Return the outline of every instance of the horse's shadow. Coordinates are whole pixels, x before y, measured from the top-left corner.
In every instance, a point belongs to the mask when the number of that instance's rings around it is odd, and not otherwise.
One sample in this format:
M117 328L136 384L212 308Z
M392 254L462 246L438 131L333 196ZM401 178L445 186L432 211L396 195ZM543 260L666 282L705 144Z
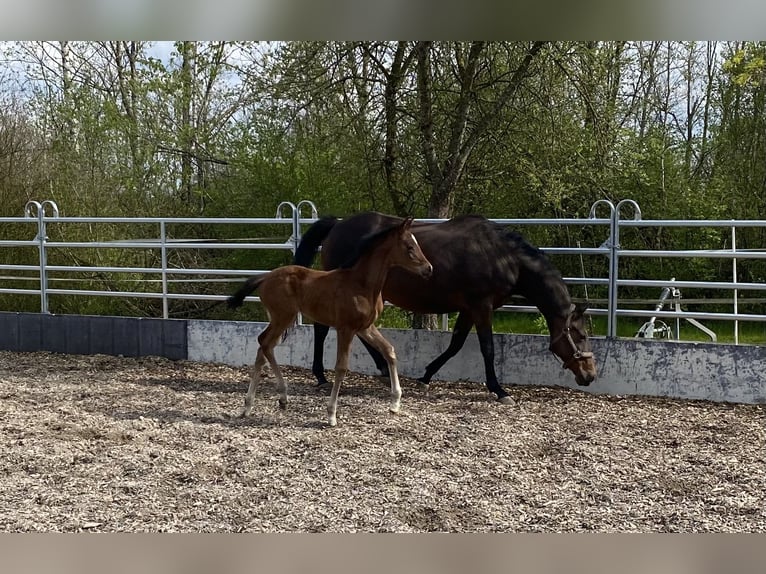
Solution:
M151 387L162 386L179 393L190 392L206 392L228 394L242 394L243 398L248 389L249 378L245 377L238 381L223 381L184 377L147 377L133 381L137 385ZM372 376L373 381L369 382L355 383L345 381L340 390L340 396L365 397L387 397L390 391L390 384L387 379ZM329 396L333 384L318 385L311 382L300 382L287 379L288 396ZM259 381L259 394L276 393L276 379L270 374ZM400 383L403 389L415 389L419 387L417 380L400 377Z
M164 387L177 392L207 392L227 394L232 393L242 393L247 390L247 380L237 381L231 381L209 380L201 378L177 377L158 377L141 378L133 381L136 385L150 387Z
M236 429L257 427L264 428L272 428L279 427L288 428L321 429L329 426L323 421L318 419L294 420L280 420L280 413L276 407L273 412L264 412L254 413L249 416L240 418L230 413L223 412L217 415L196 413L191 411L185 411L174 409L168 409L134 410L112 413L113 419L126 421L150 419L163 424L171 424L175 422L187 422L203 425L216 425Z
M220 425L231 428L241 428L260 427L264 428L285 427L320 429L328 427L325 420L309 418L302 421L282 416L283 412L277 406L276 380L271 375L260 383L257 395L266 402L273 400L274 410L264 410L241 418L233 415L241 405L241 401L232 404L232 411L214 414L165 408L123 411L112 414L113 418L120 420L130 420L151 419L164 424L181 421L207 425ZM243 401L250 381L245 377L240 381L225 381L188 377L161 377L157 376L137 379L132 383L149 388L163 387L178 393L219 393L227 395L239 395ZM288 380L288 400L299 398L315 399L323 402L318 407L323 413L326 400L331 390L331 385L318 386L311 383L301 383ZM341 389L341 396L378 398L382 401L387 400L390 387L381 381L379 385L370 382L359 384L346 383Z

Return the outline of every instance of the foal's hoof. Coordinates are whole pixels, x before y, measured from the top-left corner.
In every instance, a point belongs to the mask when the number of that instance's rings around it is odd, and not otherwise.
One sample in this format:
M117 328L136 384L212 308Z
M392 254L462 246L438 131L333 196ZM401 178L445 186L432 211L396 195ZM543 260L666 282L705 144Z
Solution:
M396 415L400 414L401 410L400 404L393 404L389 406L389 412Z
M500 397L498 398L498 402L505 405L515 405L518 403L511 396L507 395L506 396Z
M380 375L375 375L376 380L381 384L386 385L386 386L390 385L390 377L386 374L378 374Z
M238 412L236 416L238 418L243 418L247 417L250 413L251 409L250 407L242 407Z
M332 417L328 419L328 426L331 427L336 427L337 425L337 421L335 417Z
M278 403L279 409L282 410L286 410L287 406L287 401L285 401L279 400Z
M427 394L430 388L430 384L418 380L417 382L417 386L418 390L426 394Z

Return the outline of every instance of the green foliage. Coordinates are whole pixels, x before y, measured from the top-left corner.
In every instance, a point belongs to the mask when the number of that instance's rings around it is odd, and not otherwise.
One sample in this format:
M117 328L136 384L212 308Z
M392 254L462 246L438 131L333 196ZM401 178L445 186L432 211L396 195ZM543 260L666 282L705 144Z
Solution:
M635 199L646 218L761 218L766 211L766 45L762 42L553 42L532 53L532 42L494 42L174 42L169 57L159 57L152 42L0 42L0 211L19 216L27 199L55 199L65 215L272 217L280 201L313 200L323 214L343 215L368 209L426 216L435 204L435 184L457 161L464 161L445 198L451 214L477 212L493 217L527 218L586 217L595 200ZM732 246L728 230L626 229L621 242L627 248L720 249ZM720 260L630 258L621 263L621 272L631 277L728 278L732 268ZM289 251L213 250L174 252L172 265L267 269L289 262ZM61 298L51 302L58 311L157 315L158 301L96 297ZM155 265L158 253L72 250L52 253L53 265ZM605 240L604 229L540 226L521 230L533 244L597 247ZM158 237L156 228L85 225L64 230L51 227L51 239L83 240ZM607 275L603 257L554 257L563 275ZM197 229L191 226L169 230L172 237L248 238L255 234L247 225ZM766 275L766 260L740 261L738 279L761 282ZM766 241L766 229L751 228L738 231L737 246L760 249ZM75 277L82 288L116 289L107 276ZM156 290L155 283L125 276L125 290ZM173 284L177 292L213 292L221 285ZM35 308L35 297L8 296L8 308ZM36 253L2 250L3 262L25 262ZM574 287L575 296L606 297L605 289ZM259 228L258 236L286 238L285 228ZM405 325L410 317L387 310L386 321ZM625 288L625 297L653 297L657 293ZM195 305L173 302L172 309L180 314ZM436 165L429 164L427 130ZM16 232L3 228L0 237L9 238ZM543 324L524 327L543 333Z

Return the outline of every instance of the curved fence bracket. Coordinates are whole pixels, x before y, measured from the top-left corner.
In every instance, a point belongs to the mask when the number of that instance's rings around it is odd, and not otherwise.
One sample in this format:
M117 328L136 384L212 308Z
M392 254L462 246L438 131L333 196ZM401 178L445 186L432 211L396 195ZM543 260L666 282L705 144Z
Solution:
M316 219L318 218L318 210L316 206L313 201L309 200L302 200L298 202L297 207L298 214L302 213L302 208L305 206L309 207L311 212L311 218Z
M48 239L45 220L47 208L50 208L51 213L50 217L59 218L59 210L57 204L51 200L45 200L41 202L31 200L26 203L24 210L24 218L37 218L38 225L37 234L34 240L38 242L39 259L40 267L40 286L41 308L41 313L49 313L48 306L48 299L47 256L46 243Z
M600 247L609 249L608 300L608 314L607 337L613 338L617 336L616 316L618 295L617 290L618 268L620 245L619 227L622 208L627 205L633 207L633 221L641 221L642 216L640 208L637 202L631 199L624 199L615 204L607 199L599 199L592 205L589 214L589 219L596 219L596 210L599 205L606 205L610 210L610 232L609 237Z

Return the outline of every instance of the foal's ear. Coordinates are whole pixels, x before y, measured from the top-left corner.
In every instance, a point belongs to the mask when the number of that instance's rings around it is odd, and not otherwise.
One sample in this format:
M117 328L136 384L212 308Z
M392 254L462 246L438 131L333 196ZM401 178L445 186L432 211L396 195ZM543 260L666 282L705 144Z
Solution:
M404 220L401 225L402 230L408 230L411 226L415 217L409 216L404 219Z
M587 303L583 302L579 302L574 305L573 313L573 318L577 318L583 316L588 308Z

